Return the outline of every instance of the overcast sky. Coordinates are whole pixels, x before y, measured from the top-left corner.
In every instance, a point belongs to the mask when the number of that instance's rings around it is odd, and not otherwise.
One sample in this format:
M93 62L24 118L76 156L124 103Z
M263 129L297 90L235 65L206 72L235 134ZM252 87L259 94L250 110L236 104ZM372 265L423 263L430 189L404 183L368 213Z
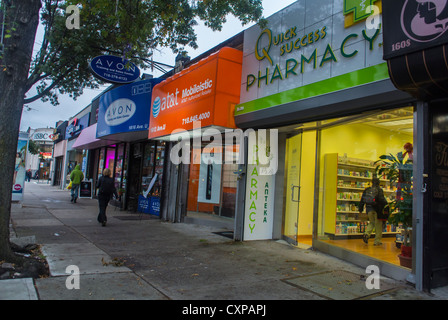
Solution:
M60 95L59 98L60 105L54 106L47 102L45 103L40 100L34 102L26 105L22 114L20 130L25 131L30 127L33 129L39 128L54 127L58 120L67 120L90 104L91 100L102 92L107 86L97 90L85 90L83 95L75 101L66 95ZM186 48L191 58L195 57L244 30L250 27L251 25L242 26L240 22L232 17L229 17L221 32L213 32L209 29L203 26L197 26L198 44L199 48L195 50L190 48ZM297 0L263 0L264 16L268 17L274 13L279 11ZM170 65L174 65L175 56L170 49L165 49L162 53L154 52L154 61L161 62ZM37 53L38 47L42 40L42 30L40 27L36 36L35 51ZM27 96L32 97L34 92L32 88ZM155 72L152 74L156 77L162 74ZM152 71L144 71L148 74Z

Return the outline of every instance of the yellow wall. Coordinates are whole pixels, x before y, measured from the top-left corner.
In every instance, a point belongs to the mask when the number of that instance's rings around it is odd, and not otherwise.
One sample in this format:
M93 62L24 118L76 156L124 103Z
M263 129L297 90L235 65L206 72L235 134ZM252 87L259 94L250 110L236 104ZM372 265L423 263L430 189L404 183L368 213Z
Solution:
M391 153L395 155L400 151L404 151L403 147L406 142L413 142L413 133L401 133L394 131L361 124L347 124L323 130L321 135L320 172L320 188L318 218L318 233L323 235L323 223L325 218L323 216L323 190L325 189L324 182L324 154L337 153L340 157L347 153L347 157L352 158L364 159L372 161L379 160L379 156Z
M302 141L303 147L302 155L301 178L301 200L299 210L299 214L298 235L312 235L314 200L314 191L315 169L315 161L316 139L316 131L304 132Z
M359 124L346 124L323 130L321 135L320 172L319 221L318 232L322 234L322 192L325 186L323 185L324 165L324 155L328 153L337 153L342 156L347 153L347 157L363 159L374 161L378 160L380 155L391 153L395 154L403 150L403 145L407 142L413 142L413 138L412 133L400 133L367 125ZM311 235L313 228L314 191L315 167L316 132L310 131L302 134L302 150L300 178L301 192L299 212L298 235ZM290 185L285 185L287 207L291 210L295 205L288 206L290 194ZM291 159L292 155L288 154L287 162ZM292 221L284 221L289 224L294 223Z
M330 128L322 131L321 153L322 161L324 153L338 153L341 157L346 153L348 157L357 158L376 161L380 155L392 153L395 154L403 150L403 145L407 142L413 142L412 134L408 134L400 133L367 125L357 124L345 125Z

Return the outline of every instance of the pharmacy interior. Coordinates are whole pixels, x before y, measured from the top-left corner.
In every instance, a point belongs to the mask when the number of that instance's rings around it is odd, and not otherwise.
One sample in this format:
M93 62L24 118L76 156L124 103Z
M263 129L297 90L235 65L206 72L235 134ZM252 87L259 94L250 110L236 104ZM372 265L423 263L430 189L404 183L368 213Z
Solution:
M297 124L297 132L289 132L286 142L285 171L285 185L284 189L285 207L282 233L284 238L293 243L303 243L312 244L313 230L317 240L400 266L400 250L401 230L406 226L401 222L384 221L380 230L375 229L367 241L362 239L370 224L366 206L360 207L361 198L365 189L372 186L373 177L379 178L380 186L387 201L393 207L412 213L412 191L414 112L413 106L383 110L379 109L343 117ZM392 212L392 216L402 214L402 212Z
M258 239L255 230L265 222L257 219L257 215L273 221L270 233L266 238L282 238L294 244L304 244L366 266L374 263L381 266L383 273L404 279L413 267L408 263L406 268L398 256L403 239L401 230L412 226L413 206L413 150L419 130L416 125L417 99L397 89L390 80L387 65L382 56L383 33L381 27L370 29L360 20L354 23L354 17L344 12L342 2L327 1L328 6L308 8L309 2L298 1L290 6L268 18L267 28L255 26L245 31L241 101L236 107L235 120L238 127L259 129L270 128L278 129L278 170L269 184L274 197L264 207L273 209L258 212L250 193L246 193L246 204L244 230L245 240ZM372 184L374 176L379 178L380 187L391 209L392 219L370 231L366 209L359 206L363 191ZM251 185L249 170L246 186ZM368 231L371 236L367 239L362 236Z

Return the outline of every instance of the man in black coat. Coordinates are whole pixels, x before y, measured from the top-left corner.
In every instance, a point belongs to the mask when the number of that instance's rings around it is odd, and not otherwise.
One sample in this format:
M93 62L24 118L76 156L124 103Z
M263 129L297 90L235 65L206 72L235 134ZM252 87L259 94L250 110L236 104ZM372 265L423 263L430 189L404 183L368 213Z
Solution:
M98 222L105 226L107 221L106 212L106 208L113 194L118 199L118 195L115 186L114 180L111 176L111 171L107 168L103 170L103 175L99 179L96 186L99 190L98 191L99 213L98 218Z

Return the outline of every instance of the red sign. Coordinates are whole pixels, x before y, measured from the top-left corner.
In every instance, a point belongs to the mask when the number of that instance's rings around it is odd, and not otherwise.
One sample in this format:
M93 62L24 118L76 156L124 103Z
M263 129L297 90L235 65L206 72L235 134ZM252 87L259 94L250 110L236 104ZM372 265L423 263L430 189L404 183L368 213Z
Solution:
M52 153L50 152L40 152L40 155L44 156L42 157L45 158L50 158L52 157Z

